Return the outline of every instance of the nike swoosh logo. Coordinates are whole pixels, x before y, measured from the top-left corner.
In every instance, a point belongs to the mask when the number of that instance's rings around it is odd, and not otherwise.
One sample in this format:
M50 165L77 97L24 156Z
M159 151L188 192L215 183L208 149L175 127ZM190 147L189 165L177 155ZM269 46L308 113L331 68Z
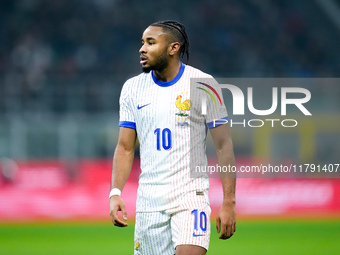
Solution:
M197 234L193 233L193 237L206 236L203 234Z
M142 108L147 106L151 104L150 102L149 104L147 104L140 106L138 104L137 109L138 110L142 109Z

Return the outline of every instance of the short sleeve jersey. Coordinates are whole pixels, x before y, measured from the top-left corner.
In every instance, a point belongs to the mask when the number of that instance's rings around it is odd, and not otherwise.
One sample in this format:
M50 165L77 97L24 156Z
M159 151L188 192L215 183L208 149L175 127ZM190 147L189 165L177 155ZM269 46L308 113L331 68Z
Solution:
M207 178L191 178L190 173L190 164L196 164L202 166L207 165L207 159L205 151L205 145L207 129L213 127L217 120L228 119L227 113L220 89L212 84L203 82L192 84L192 78L206 78L212 80L212 76L190 66L181 63L181 67L176 77L168 82L162 82L156 79L152 71L148 73L143 73L126 81L122 89L120 99L120 115L119 126L129 128L136 129L140 147L140 163L141 171L137 196L137 211L143 212L154 211L160 211L179 206L188 194L198 191L207 191L209 187L209 182ZM206 114L202 114L202 97L207 98Z

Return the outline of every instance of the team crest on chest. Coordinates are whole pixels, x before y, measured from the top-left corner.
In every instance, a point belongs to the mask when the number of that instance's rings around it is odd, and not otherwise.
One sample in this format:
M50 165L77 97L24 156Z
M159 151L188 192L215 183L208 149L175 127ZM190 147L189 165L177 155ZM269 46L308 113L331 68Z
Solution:
M185 97L184 93L182 91L181 95L178 95L176 99L176 106L179 110L180 111L176 113L176 125L181 126L189 126L189 114L191 106L191 100L186 98ZM188 93L189 92L186 92L186 96Z

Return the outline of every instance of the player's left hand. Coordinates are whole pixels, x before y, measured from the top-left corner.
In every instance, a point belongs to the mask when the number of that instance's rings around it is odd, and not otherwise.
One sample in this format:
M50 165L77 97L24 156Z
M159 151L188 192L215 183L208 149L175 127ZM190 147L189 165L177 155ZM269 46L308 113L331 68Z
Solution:
M236 230L236 219L235 206L234 204L226 205L228 204L223 204L219 211L217 219L216 218L216 223L217 233L221 233L219 239L223 239L224 240L229 238L233 235Z

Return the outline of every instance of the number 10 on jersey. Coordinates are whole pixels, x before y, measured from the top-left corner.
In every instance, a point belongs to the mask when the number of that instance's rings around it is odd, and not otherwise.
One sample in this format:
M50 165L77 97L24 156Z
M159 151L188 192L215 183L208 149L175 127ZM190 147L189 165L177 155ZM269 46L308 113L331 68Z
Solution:
M155 129L154 133L156 136L157 143L156 147L158 151L161 151L161 147L162 148L165 150L170 150L172 147L172 137L171 130L167 128L162 129L162 130L159 128L156 129Z

